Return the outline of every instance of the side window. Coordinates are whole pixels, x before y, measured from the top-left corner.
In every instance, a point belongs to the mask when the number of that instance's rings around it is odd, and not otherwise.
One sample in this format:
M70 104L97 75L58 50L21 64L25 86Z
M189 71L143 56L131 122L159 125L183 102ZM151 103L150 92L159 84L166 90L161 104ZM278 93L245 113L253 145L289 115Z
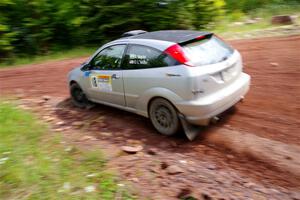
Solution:
M124 51L126 47L126 45L116 45L105 48L99 54L94 57L90 64L91 64L91 69L94 70L115 70L120 69L121 62Z
M124 62L124 66L121 66L125 69L136 69L153 68L169 66L176 65L176 61L172 58L166 54L150 47L148 47L140 45L130 45L125 56Z

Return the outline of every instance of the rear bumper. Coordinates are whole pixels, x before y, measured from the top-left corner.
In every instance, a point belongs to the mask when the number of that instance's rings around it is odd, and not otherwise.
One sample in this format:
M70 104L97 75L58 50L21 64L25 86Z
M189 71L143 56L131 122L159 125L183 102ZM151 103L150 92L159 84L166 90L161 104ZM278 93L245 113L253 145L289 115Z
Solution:
M211 95L202 98L197 100L181 102L176 104L175 105L179 111L184 115L187 121L193 124L200 125L208 125L211 118L225 111L234 105L248 92L250 84L250 75L242 73L233 83L219 91Z

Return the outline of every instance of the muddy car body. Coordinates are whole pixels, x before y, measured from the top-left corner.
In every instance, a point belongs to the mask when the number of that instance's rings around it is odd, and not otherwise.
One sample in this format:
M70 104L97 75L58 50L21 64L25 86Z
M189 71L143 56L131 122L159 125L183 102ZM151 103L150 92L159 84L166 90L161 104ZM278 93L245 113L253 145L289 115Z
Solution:
M130 32L120 39L108 43L101 47L83 64L69 73L69 82L72 99L76 105L83 107L87 100L123 109L149 118L156 129L166 135L171 135L177 132L180 127L180 120L178 116L190 124L201 125L208 125L211 119L235 105L247 93L250 83L250 76L242 72L242 60L239 52L228 45L212 33L193 31L176 31L164 31L148 32L136 31Z

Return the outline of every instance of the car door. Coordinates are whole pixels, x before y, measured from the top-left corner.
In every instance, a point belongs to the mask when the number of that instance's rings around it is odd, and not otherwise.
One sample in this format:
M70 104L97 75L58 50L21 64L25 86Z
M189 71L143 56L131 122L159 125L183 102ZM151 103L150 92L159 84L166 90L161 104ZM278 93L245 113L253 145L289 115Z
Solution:
M134 44L130 44L127 49L122 67L123 67L123 76L124 84L125 96L127 107L133 108L137 109L137 104L148 104L142 101L141 96L150 89L155 88L165 88L169 89L173 91L178 84L179 77L171 77L166 76L172 73L176 73L176 61L166 54L165 53L151 47L142 45Z
M90 61L89 66L89 71L84 73L88 76L85 76L87 88L87 93L89 97L92 101L108 103L123 106L125 106L125 102L123 82L123 77L121 67L122 58L125 51L126 46L124 43L119 45L115 45L107 47L102 50Z

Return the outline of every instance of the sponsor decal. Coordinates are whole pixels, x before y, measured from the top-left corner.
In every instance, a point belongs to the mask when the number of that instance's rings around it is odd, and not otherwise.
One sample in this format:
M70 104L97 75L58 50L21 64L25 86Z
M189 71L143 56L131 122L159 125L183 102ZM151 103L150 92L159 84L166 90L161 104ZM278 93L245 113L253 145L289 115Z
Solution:
M98 75L92 75L90 78L92 88L98 89L102 91L108 91L108 92L112 91L112 79L111 75L100 74Z

